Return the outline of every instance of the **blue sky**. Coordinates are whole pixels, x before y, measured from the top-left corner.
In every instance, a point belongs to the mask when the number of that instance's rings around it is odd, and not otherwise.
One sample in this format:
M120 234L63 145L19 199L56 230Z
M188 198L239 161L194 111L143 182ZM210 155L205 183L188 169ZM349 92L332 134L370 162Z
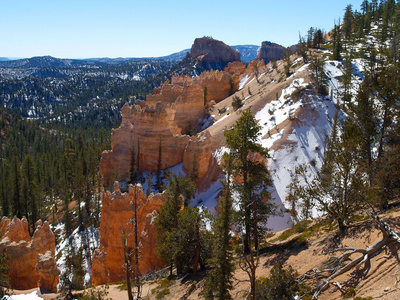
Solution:
M239 45L250 44L261 45L261 41L268 40L288 47L298 41L299 31L303 36L311 26L327 30L332 28L335 20L342 19L346 5L350 4L359 11L362 0L338 0L334 1L318 0L280 0L246 1L204 0L200 1L156 0L109 0L0 0L0 57L27 57L47 55L62 58L116 57L141 57L162 56L190 48L195 38L205 36L211 36L230 45Z

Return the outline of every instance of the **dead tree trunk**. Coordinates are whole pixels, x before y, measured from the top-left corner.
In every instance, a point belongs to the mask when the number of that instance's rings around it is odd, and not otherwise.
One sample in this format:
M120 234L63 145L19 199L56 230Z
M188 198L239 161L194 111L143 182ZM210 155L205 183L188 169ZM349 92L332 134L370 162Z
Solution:
M325 289L326 290L330 284L334 284L343 291L351 287L356 287L360 281L366 276L370 268L370 260L374 254L380 251L386 246L392 243L394 243L400 246L400 234L396 231L386 222L381 219L375 211L370 215L373 219L382 233L382 238L374 244L365 249L357 248L339 248L324 254L340 252L345 252L338 257L332 257L325 263L321 269L314 268L308 271L299 278L299 282L311 282L314 287L311 292L313 293L313 299L317 299ZM353 269L356 269L350 274L350 278L344 282L340 283L331 282L337 277ZM348 261L352 255L360 252L361 255L349 261Z

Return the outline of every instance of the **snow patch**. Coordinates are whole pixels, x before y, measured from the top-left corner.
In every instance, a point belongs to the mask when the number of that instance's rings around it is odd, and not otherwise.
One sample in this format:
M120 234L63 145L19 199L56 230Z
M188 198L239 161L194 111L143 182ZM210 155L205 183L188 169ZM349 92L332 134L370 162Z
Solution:
M22 294L18 295L4 296L3 300L4 299L9 300L28 300L45 299L37 295L37 291L35 291L29 294Z

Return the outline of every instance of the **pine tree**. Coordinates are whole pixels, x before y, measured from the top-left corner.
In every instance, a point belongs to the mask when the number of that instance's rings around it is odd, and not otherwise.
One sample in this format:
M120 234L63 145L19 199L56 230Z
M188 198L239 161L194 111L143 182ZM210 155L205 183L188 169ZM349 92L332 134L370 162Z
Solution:
M207 109L208 103L208 91L207 86L204 86L203 93L204 103L204 107L206 107Z
M27 205L26 210L30 213L25 214L30 224L31 236L35 230L36 221L38 220L37 201L38 201L37 197L36 186L37 188L35 177L35 166L33 161L30 155L27 155L24 159L22 166L24 182L24 197L26 197Z
M324 70L324 65L325 63L323 58L316 55L313 55L311 59L309 68L311 80L315 86L315 91L323 95L327 95L328 93L326 85L326 79L327 77Z
M230 151L231 158L233 162L232 167L232 175L234 179L233 189L238 193L239 199L238 223L242 226L243 234L243 255L240 264L241 268L249 275L250 285L250 297L254 300L255 286L255 273L258 266L259 243L259 239L266 230L261 224L266 224L266 220L269 215L273 213L272 204L264 201L269 194L267 188L271 185L271 181L268 175L268 171L263 163L259 162L254 157L255 152L264 157L268 157L268 150L258 143L259 136L261 135L261 129L254 117L250 109L242 112L242 115L231 129L224 132L226 139L226 143Z
M298 44L297 53L299 55L303 58L303 62L306 63L308 62L308 50L306 42L299 32L299 40Z
M17 154L16 147L14 147L14 150L11 163L12 170L11 174L12 176L11 180L12 186L11 203L12 207L12 215L14 215L18 217L18 218L22 218L24 210L22 202L21 192L22 186L20 163Z
M288 78L289 77L291 73L290 71L292 64L290 57L290 53L289 50L285 50L284 53L284 60L285 64L284 66L285 74Z
M8 193L7 184L9 181L9 169L10 169L7 163L3 160L1 164L1 172L0 172L2 176L0 185L1 189L0 188L1 196L0 194L1 199L2 215L5 216L9 216L10 210L9 198Z
M312 27L311 26L307 33L307 46L308 48L312 48L313 46L313 40L315 29Z
M214 267L209 272L203 291L204 299L232 299L229 291L233 288L233 275L235 267L233 261L233 251L230 231L230 227L233 222L233 216L231 190L232 162L232 157L226 153L224 156L224 169L226 173L226 179L223 188L223 194L218 203L217 212L217 216L213 224L213 242L212 255L210 261L210 265Z
M8 287L9 289L10 287L10 279L8 274L9 268L8 264L7 263L9 259L9 255L7 253L3 252L1 253L0 254L0 295L1 299L7 299L3 296L9 295Z
M162 186L161 188L162 182L162 175L161 171L162 167L162 144L161 137L160 137L158 153L158 158L156 176L157 177L156 180L155 187L156 191L161 192L162 190Z
M332 42L333 42L333 59L336 60L341 60L341 53L342 49L341 34L340 28L339 26L335 24L334 26Z
M350 39L352 33L353 25L353 21L354 17L353 14L352 5L350 4L346 7L345 11L342 28L343 29L344 39L345 43L344 44L345 51L347 51L347 45Z
M341 97L343 102L343 110L347 109L346 108L346 103L347 103L351 102L352 94L352 80L353 72L352 59L351 54L347 51L346 56L346 57L343 64L343 75L341 79L341 83L342 87Z
M178 176L172 172L166 175L169 183L167 191L167 198L165 203L160 209L156 224L157 238L159 242L157 250L159 256L163 259L165 263L171 265L170 272L172 276L172 267L175 264L178 274L182 273L186 260L182 258L181 249L182 245L180 245L181 239L180 237L185 226L180 225L178 216L181 210L185 207L184 199L187 205L189 199L194 195L195 185L188 177Z
M303 185L296 185L299 181L294 182L295 186L293 190L294 201L298 203L303 203L304 209L309 210L316 208L325 213L331 220L336 222L341 233L344 233L355 212L363 205L361 198L369 196L369 183L361 167L361 146L359 132L357 128L349 122L342 124L338 124L336 116L334 126L343 125L339 128L335 129L329 141L321 170L316 177L310 176L307 166L302 166L296 170L297 175L302 179ZM341 130L341 135L337 134Z
M137 170L136 159L136 155L134 147L134 145L132 145L131 150L131 155L130 172L130 182L131 184L135 184L137 181Z
M374 100L371 95L371 81L370 76L366 74L357 94L354 103L349 103L349 117L348 119L352 126L358 130L360 140L362 163L363 169L369 176L369 181L371 182L373 178L372 168L373 158L373 148L377 134L376 118L377 114L377 109L375 105Z
M321 29L319 29L314 32L313 43L313 47L316 48L320 49L322 45L323 43L324 45L324 39L323 37L324 35Z

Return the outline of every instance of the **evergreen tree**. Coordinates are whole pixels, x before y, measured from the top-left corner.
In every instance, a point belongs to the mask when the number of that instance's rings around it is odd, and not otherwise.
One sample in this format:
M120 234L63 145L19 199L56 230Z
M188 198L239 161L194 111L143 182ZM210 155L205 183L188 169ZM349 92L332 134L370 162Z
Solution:
M329 141L321 170L315 178L311 177L305 165L296 169L296 176L300 177L304 184L299 186L297 179L293 182L295 186L292 195L295 202L304 204L304 209L309 210L314 207L327 214L329 218L336 222L339 228L340 232L344 232L352 217L362 204L360 195L367 196L369 193L369 184L364 171L360 168L361 154L361 145L358 129L352 124L346 121L341 128L341 135L339 135L335 129ZM338 126L336 115L334 126Z
M203 90L204 106L205 107L207 108L208 102L208 90L206 85Z
M306 63L307 63L308 59L308 50L306 42L299 32L299 40L298 44L297 53L299 55L303 58L303 62Z
M162 186L161 188L162 182L162 171L161 173L162 165L162 144L161 137L160 137L158 153L158 158L156 176L157 177L156 180L155 187L156 191L161 192L162 192Z
M349 52L346 52L346 57L343 63L343 75L341 78L341 88L342 86L341 96L343 103L343 110L345 110L346 109L345 104L351 102L352 94L352 84L353 68L352 64L351 55Z
M134 145L132 145L131 150L131 155L130 172L130 182L131 184L135 184L137 181L137 172L136 159L136 155L134 147Z
M371 182L373 178L372 170L373 156L373 146L374 146L377 134L377 117L377 109L375 106L374 100L371 95L371 81L370 77L367 73L364 79L355 98L355 102L349 104L349 115L348 122L355 128L357 128L361 150L362 163L361 161L362 168L369 176L369 181Z
M285 64L284 66L285 74L288 78L289 77L291 73L290 71L292 64L290 57L290 53L289 50L285 50L284 53L284 60Z
M326 85L326 79L327 77L325 73L324 68L325 63L323 57L320 57L316 55L313 55L310 62L310 66L309 67L311 80L315 86L315 91L323 95L327 95L328 93Z
M324 39L323 37L324 35L321 29L319 29L314 32L313 43L313 47L316 48L320 49L322 45L323 43L324 45Z
M10 279L8 274L9 268L7 264L8 259L9 261L9 257L7 253L3 252L1 253L0 254L0 295L1 299L6 299L5 296L10 294L9 293L8 288L10 288Z
M20 163L17 154L16 147L14 147L14 149L11 164L12 170L11 174L12 176L11 180L12 186L11 192L12 191L11 197L12 213L13 216L17 216L18 218L22 218L24 211L21 194L22 184L21 176Z
M347 45L352 33L353 25L353 13L352 6L350 3L346 8L343 20L343 24L342 26L344 37L344 42L345 40L344 47L347 52Z
M37 197L36 186L37 188L35 177L35 169L34 162L29 154L24 159L22 166L24 181L24 193L25 201L27 201L27 205L26 210L27 212L26 216L30 225L30 231L31 236L35 230L36 221L38 220L37 201L38 201Z
M9 180L9 167L7 163L3 160L1 164L1 172L2 178L1 176L0 190L1 194L0 195L1 199L2 215L5 216L9 216L10 210L9 198L8 194L8 190L7 188Z
M239 205L238 219L238 223L241 227L243 232L243 255L240 264L249 276L250 284L250 297L254 300L255 290L255 273L258 266L259 240L265 231L265 226L268 216L273 213L272 204L265 201L269 194L267 190L271 183L267 170L264 164L255 159L254 154L257 153L263 157L268 157L268 150L257 142L262 131L249 108L242 115L231 129L224 132L226 139L226 143L230 151L232 162L232 175L234 179L233 190L237 192Z
M223 188L223 196L218 200L217 216L213 224L213 242L212 255L210 261L210 265L214 267L209 271L203 291L205 299L232 299L229 291L233 289L233 275L235 267L233 261L232 237L230 233L230 227L233 222L233 216L231 190L232 162L232 157L226 153L224 156L224 169L226 173L226 179Z
M315 29L312 27L311 26L307 33L307 46L308 48L312 48L313 46L313 41Z
M172 172L167 175L168 182L167 197L165 204L160 209L156 224L157 238L159 242L157 250L159 256L163 259L165 263L171 265L170 272L172 276L173 264L177 269L177 273L180 274L195 261L193 255L197 252L196 246L198 240L199 232L195 229L200 227L201 220L198 217L200 212L187 206L188 200L194 195L195 185L188 177L178 176Z

